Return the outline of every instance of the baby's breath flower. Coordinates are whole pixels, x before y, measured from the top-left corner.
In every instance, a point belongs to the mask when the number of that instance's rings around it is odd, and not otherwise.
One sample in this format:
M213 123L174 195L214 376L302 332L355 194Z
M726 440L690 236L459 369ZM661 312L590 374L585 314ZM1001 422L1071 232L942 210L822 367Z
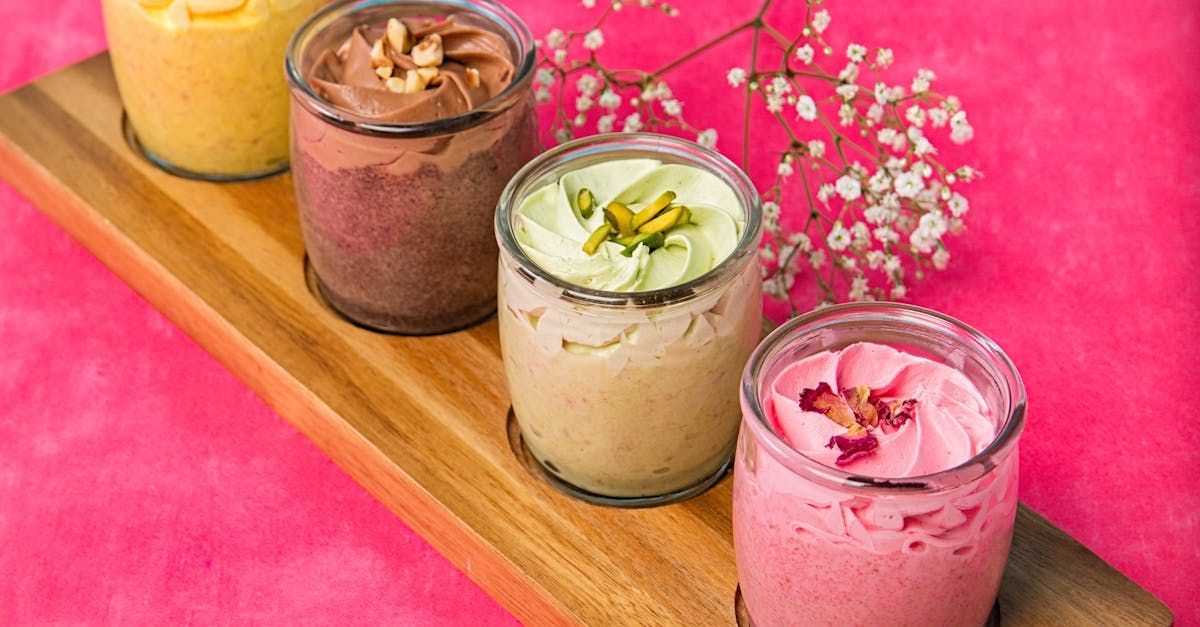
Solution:
M839 109L839 123L843 126L853 126L855 119L855 109L850 103L843 103Z
M810 265L815 269L820 269L826 263L827 257L824 249L817 249L809 254Z
M827 10L820 10L814 14L811 23L812 28L818 33L823 33L829 25L831 21L831 16Z
M895 284L891 290L891 298L898 300L905 298L907 292L906 287L902 284Z
M538 87L535 91L535 101L539 103L544 103L549 102L552 98L551 92L543 87Z
M826 144L821 140L815 139L807 142L807 149L809 154L816 158L821 158L825 155L826 149Z
M878 225L883 224L889 221L890 214L889 210L878 205L873 205L864 210L864 219L869 223Z
M598 50L604 43L604 37L602 32L598 29L593 29L586 34L583 41L583 47L592 51Z
M535 74L535 82L541 85L548 86L553 85L555 78L555 73L552 69L546 68L540 68Z
M616 118L616 114L607 114L600 117L597 121L597 131L600 133L608 133L613 131L614 125Z
M881 105L888 104L891 100L890 95L890 91L886 84L882 82L876 82L873 89L873 93L876 100L877 104Z
M582 126L587 123L587 115L584 113L578 113L574 119L573 122L576 127Z
M860 301L867 299L868 290L869 290L868 280L865 275L859 274L853 279L849 293L849 297L853 300Z
M553 56L555 64L562 65L566 61L567 57L567 51L563 49L559 49L554 51L554 56Z
M760 260L765 264L772 264L778 259L775 251L770 244L765 244L759 251Z
M729 70L726 76L727 80L732 87L737 87L743 84L747 78L747 73L745 69L738 67L734 67Z
M906 119L912 124L917 127L922 127L926 121L926 113L922 108L916 105L913 105L906 110L905 115Z
M640 113L635 112L628 115L624 120L622 130L624 132L638 132L643 128L643 124Z
M938 107L928 109L927 114L931 124L935 128L939 128L945 126L949 119L949 115L943 108Z
M769 113L781 113L784 103L784 97L773 94L767 97L766 102L766 107Z
M777 167L777 172L778 176L786 178L794 174L794 170L792 164L788 161L781 161Z
M958 193L953 193L947 201L946 206L954 217L960 217L968 211L969 207L969 203L965 197Z
M882 106L877 103L872 103L868 109L866 115L868 119L875 123L881 122L884 114L884 110Z
M588 111L594 107L595 101L590 96L581 94L576 99L575 105L577 110L580 112L584 112Z
M895 177L894 186L897 195L902 198L914 198L924 187L924 183L920 175L910 172L903 172Z
M802 252L810 252L813 246L810 238L805 232L792 232L787 237L788 245Z
M859 71L859 66L851 61L839 72L838 79L844 83L851 83L858 79Z
M894 61L894 55L892 49L888 48L879 48L876 53L876 58L875 63L881 68L888 68Z
M570 129L566 128L561 128L556 131L555 136L558 143L564 143L571 140L573 135Z
M852 43L848 45L846 54L849 59L854 62L859 63L863 62L865 60L867 52L867 47L858 44Z
M547 34L545 39L546 45L552 48L560 48L566 43L566 37L562 29L554 28Z
M590 9L595 7L596 1L597 0L581 0L584 7Z
M945 270L949 262L950 254L948 250L943 247L939 247L932 255L931 260L935 268L940 271Z
M714 148L718 138L717 130L709 128L702 131L697 135L696 142L699 144L708 148Z
M848 101L853 99L857 93L859 88L858 85L852 84L844 84L838 86L835 90L838 95L843 99Z
M851 244L851 233L844 227L840 221L835 222L826 239L826 243L831 250L839 252L846 249Z
M924 93L929 90L931 84L936 77L933 72L927 69L919 69L916 76L913 80L911 88L914 94L919 94Z
M816 196L819 201L826 204L831 197L832 197L836 190L833 184L825 183L818 188Z
M603 108L610 110L614 110L620 107L621 103L621 97L610 89L606 89L599 97L598 104Z
M818 112L815 101L809 95L805 94L797 97L796 107L797 115L802 119L810 122L816 120Z
M576 87L581 94L590 96L596 93L599 89L599 81L595 75L589 74L583 74L576 82Z
M667 115L674 116L678 116L682 114L682 103L675 99L669 99L661 102L662 109Z
M791 85L785 76L778 75L771 79L771 82L768 87L768 90L776 94L786 94L792 91Z
M811 64L814 58L814 51L811 45L806 43L796 49L795 54L798 60L805 64Z
M835 186L838 195L847 201L852 201L861 197L861 185L858 179L847 175L843 175L837 179Z
M881 169L875 172L868 180L868 189L876 196L882 194L891 188L891 183L890 178L887 172Z

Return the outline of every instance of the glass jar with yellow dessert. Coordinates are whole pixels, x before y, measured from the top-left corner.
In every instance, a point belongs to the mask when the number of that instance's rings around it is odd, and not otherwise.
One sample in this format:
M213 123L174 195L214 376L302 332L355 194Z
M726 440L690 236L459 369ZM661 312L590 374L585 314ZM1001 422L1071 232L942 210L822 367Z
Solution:
M175 174L210 180L239 180L269 175L288 168L288 97L282 69L286 47L293 30L329 0L101 0L112 63L125 111L127 138L154 163Z
M497 246L491 229L496 203L509 179L538 152L537 129L531 82L535 57L532 34L515 14L492 0L360 0L336 4L312 17L296 34L288 52L287 71L292 91L292 174L312 283L329 307L360 326L384 332L418 335L448 332L480 323L495 312Z
M684 140L653 134L613 134L580 139L547 152L523 169L505 190L495 220L501 251L499 274L499 321L502 353L516 421L525 444L555 486L569 494L596 503L627 507L661 504L694 496L717 482L727 470L739 424L738 382L741 369L760 337L762 313L760 269L756 252L761 235L761 207L758 195L745 174L719 154Z

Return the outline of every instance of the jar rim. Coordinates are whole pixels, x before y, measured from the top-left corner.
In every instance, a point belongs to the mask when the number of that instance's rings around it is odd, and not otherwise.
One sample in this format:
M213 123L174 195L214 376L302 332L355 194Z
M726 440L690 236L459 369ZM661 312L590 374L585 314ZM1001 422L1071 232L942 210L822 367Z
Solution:
M569 141L543 153L527 164L511 179L501 195L495 218L496 235L502 252L516 261L518 273L531 283L544 282L554 288L563 299L587 305L625 309L659 308L685 302L733 279L757 251L762 232L762 204L756 189L745 172L722 154L694 142L653 132L599 134ZM529 188L548 172L576 158L592 157L606 153L621 153L621 158L654 158L666 154L714 173L731 188L742 204L745 212L745 224L742 235L733 251L715 267L699 277L675 286L636 292L599 290L576 285L547 271L531 259L516 238L512 218L520 202L533 190Z
M535 47L532 33L522 19L508 7L494 0L339 0L328 5L308 18L296 31L289 42L285 56L285 75L297 99L307 110L333 125L361 134L398 137L423 137L443 135L477 126L510 109L531 81L536 61ZM481 16L499 27L517 49L519 57L514 64L515 72L513 79L504 90L479 106L454 116L419 122L382 122L361 116L328 102L314 91L302 71L300 57L303 51L303 44L320 33L336 20L363 10L388 6L419 6L440 7L448 11L457 10Z
M876 495L903 493L933 493L961 486L986 476L1001 464L1016 447L1025 422L1027 401L1023 383L1012 361L994 341L972 327L948 315L926 308L896 302L868 302L835 305L803 314L778 327L761 342L749 359L743 372L740 392L744 415L743 419L758 444L766 447L771 455L792 472L832 488ZM789 445L772 427L761 402L762 376L775 357L802 335L827 329L836 324L873 322L908 323L925 332L937 334L954 342L985 366L996 381L1003 385L1004 421L991 443L974 456L958 465L938 472L918 476L898 478L875 477L848 472L819 462Z

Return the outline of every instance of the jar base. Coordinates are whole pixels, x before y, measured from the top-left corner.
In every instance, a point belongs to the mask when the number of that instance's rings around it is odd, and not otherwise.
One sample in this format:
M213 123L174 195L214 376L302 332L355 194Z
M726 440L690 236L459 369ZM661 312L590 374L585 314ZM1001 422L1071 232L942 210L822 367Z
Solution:
M453 333L474 327L492 318L496 312L495 306L489 308L480 316L469 316L465 322L457 322L448 325L440 324L430 324L426 321L391 325L387 324L376 324L360 319L334 304L334 300L329 297L330 292L318 275L306 254L303 261L303 268L306 286L318 304L354 326L376 333L403 336L429 336ZM440 322L440 318L431 318L435 322Z
M126 142L132 150L160 169L170 174L183 178L212 182L231 182L250 181L270 177L287 171L290 165L286 160L279 164L263 170L244 173L225 174L198 172L175 165L147 148L138 138L135 130L127 115L123 110L122 115L122 131Z
M699 496L721 482L732 469L732 455L713 473L690 486L660 495L629 497L620 497L598 494L579 487L564 480L534 456L525 443L514 411L511 407L507 414L506 431L511 450L523 467L532 475L545 481L562 494L591 504L622 509L635 509L653 507L681 502Z
M757 627L750 616L745 604L739 584L735 590L734 605L734 613L736 624L740 627ZM991 611L983 627L999 627L1001 624L1001 611L998 598L994 603Z

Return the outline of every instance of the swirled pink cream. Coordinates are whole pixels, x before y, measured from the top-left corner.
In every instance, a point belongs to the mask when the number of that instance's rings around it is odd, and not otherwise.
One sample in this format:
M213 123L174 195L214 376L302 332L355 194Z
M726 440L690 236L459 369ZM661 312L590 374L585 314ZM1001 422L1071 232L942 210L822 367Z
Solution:
M904 478L930 474L961 465L994 441L996 422L979 392L965 376L951 367L879 344L859 343L835 352L822 352L795 362L782 371L771 385L769 401L765 409L775 429L789 445L816 461L860 475L887 478ZM837 461L843 451L836 444L830 448L831 439L846 434L848 429L821 413L802 409L800 399L804 391L816 389L823 382L843 397L854 387L867 386L873 399L895 403L910 399L915 401L911 417L895 428L884 421L870 431L879 443L873 452L841 464Z
M980 478L936 490L858 490L795 471L744 427L734 477L733 527L740 586L751 618L759 626L880 625L983 625L992 607L1008 555L1017 503L1017 456L1014 452ZM952 367L878 344L858 343L837 351L818 353L786 365L773 380L765 381L758 395L770 424L786 443L814 461L861 476L898 479L927 475L962 465L993 442L999 421L974 384ZM874 445L862 450L844 450L838 438L874 437Z

